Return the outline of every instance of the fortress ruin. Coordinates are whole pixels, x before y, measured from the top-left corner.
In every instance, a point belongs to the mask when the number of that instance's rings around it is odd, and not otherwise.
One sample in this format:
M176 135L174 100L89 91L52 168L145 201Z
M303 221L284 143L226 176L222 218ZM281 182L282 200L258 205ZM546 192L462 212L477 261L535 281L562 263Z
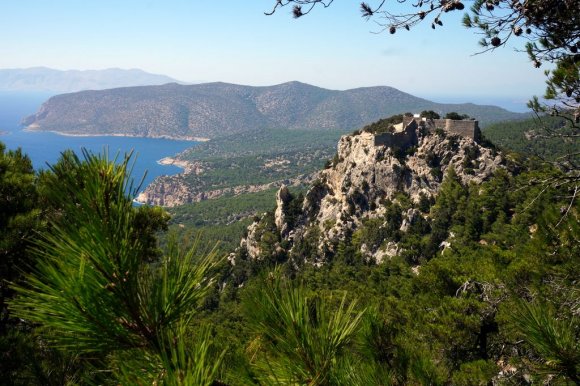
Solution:
M375 146L380 146L397 147L405 149L417 145L418 141L417 134L417 129L422 129L432 133L438 130L444 130L445 132L471 138L474 142L479 142L481 138L481 132L478 125L478 121L467 119L462 120L444 119L432 119L422 118L417 115L413 116L404 116L402 122L394 126L394 131L375 135L374 140Z

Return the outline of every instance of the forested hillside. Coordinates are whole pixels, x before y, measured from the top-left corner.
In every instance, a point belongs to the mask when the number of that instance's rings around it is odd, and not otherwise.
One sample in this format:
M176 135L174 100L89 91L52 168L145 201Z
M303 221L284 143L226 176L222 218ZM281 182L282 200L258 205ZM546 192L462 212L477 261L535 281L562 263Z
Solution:
M574 154L578 152L577 146L577 142L570 127L570 121L564 116L557 117L547 116L542 116L537 118L518 121L510 121L493 124L485 128L484 135L495 144L501 147L523 154L527 154L544 158L550 160L554 160L567 154ZM568 138L567 134L572 134Z
M365 149L364 137L372 134L372 126L343 139L337 156L321 174L322 179L305 190L278 191L276 206L266 214L252 215L271 205L266 192L251 196L207 201L174 210L174 225L181 232L162 236L170 220L162 209L132 206L133 192L126 176L129 159L116 165L106 156L66 154L52 169L35 176L29 161L22 153L0 151L2 316L0 334L2 382L15 385L80 384L249 385L253 384L380 385L578 384L580 371L579 348L580 203L571 199L566 185L545 183L566 179L563 173L543 163L521 157L504 157L495 148L442 132L419 134L419 146L402 151L389 148ZM242 244L234 253L212 252L213 241L222 234L234 245L230 226L242 227L251 222ZM207 238L188 236L187 224L214 227ZM397 169L388 183L380 173ZM332 218L326 215L333 207L343 211ZM373 156L377 162L358 162ZM369 184L372 169L376 181Z
M382 117L407 111L435 110L442 114L452 111L460 111L471 116L477 116L482 125L505 120L525 118L524 114L513 113L495 106L480 106L468 103L462 104L440 104L419 98L390 87L373 87L352 89L343 91L329 90L298 82L290 82L273 86L257 87L220 83L189 85L168 84L160 86L133 87L59 95L49 99L36 114L24 119L23 124L34 130L54 131L74 135L124 135L146 137L164 137L185 139L198 138L208 138L213 139L259 129L275 129L279 130L296 129L310 130L331 129L349 131L370 123Z
M303 130L283 131L254 130L249 132L225 137L198 145L175 156L175 162L184 167L184 172L178 175L157 177L138 197L139 202L170 207L227 196L258 192L279 187L283 184L297 186L310 182L328 159L332 157L342 132L338 130L310 131Z

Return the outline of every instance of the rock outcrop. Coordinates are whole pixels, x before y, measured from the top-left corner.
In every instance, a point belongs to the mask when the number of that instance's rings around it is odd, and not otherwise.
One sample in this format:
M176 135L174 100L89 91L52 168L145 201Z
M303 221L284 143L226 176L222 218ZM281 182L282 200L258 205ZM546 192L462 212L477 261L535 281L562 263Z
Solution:
M188 172L172 176L163 176L156 179L142 192L136 197L135 201L139 203L157 206L172 207L211 199L215 199L227 195L238 195L248 193L253 193L280 187L283 186L296 186L310 183L315 180L318 173L300 175L293 178L270 182L265 184L238 185L216 189L208 189L202 186L194 187L188 180Z
M284 209L288 207L291 196L285 186L281 188L277 196L278 205L274 216L275 226L280 234L280 244L287 246L287 251L290 255L300 240L316 238L317 251L314 263L323 262L325 257L335 254L339 243L359 228L364 220L384 218L389 204L404 199L417 206L423 200L432 200L438 193L444 178L451 167L462 184L478 184L487 179L505 163L502 155L489 148L479 145L470 138L443 132L434 133L417 128L417 145L404 150L385 146L375 146L374 133L368 132L341 137L335 158L331 165L320 173L318 180L313 183L301 203L302 211L291 225L286 220ZM401 247L395 242L386 242L380 249L375 246L361 246L361 254L379 261L399 253ZM413 207L402 213L400 231L405 232L422 216L427 216ZM256 232L263 228L255 225L249 228L248 235L241 245L258 245L263 234ZM260 248L248 248L248 255L253 258L263 258Z
M286 218L285 207L288 205L292 198L287 186L283 185L278 191L276 197L275 223L277 227L281 234L286 234L288 229L287 219Z

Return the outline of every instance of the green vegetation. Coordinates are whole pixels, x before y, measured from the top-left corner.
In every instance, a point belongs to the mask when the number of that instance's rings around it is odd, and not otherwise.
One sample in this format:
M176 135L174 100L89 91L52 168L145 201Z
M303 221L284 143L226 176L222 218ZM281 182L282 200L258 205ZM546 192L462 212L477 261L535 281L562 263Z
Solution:
M317 248L321 230L311 225L289 251L277 228L272 213L260 214L274 207L274 190L198 203L173 209L170 228L178 235L162 236L168 221L163 210L131 206L132 191L125 172L130 159L119 159L117 164L105 156L67 154L47 172L36 177L26 157L17 152L1 152L0 185L2 192L2 276L5 302L0 333L0 377L7 385L92 384L239 385L263 384L356 385L397 385L420 384L444 385L578 383L580 371L579 322L580 230L580 205L554 187L537 182L562 177L560 171L532 162L519 162L512 172L500 169L493 178L479 185L463 185L452 169L447 174L436 199L424 196L416 203L402 193L392 201L383 200L384 212L381 218L363 219L360 227L329 251ZM239 234L255 217L261 260L251 260L242 248L236 251L232 265L224 257L239 241ZM384 250L390 242L399 244L399 253L377 265L361 249ZM293 191L284 211L294 225L300 217L302 190ZM410 209L418 210L405 231L400 228ZM212 245L217 239L226 239L217 257ZM311 264L324 259L324 265Z
M344 134L344 130L320 130L316 131L306 130L254 130L252 131L228 136L200 144L187 150L181 154L179 158L185 160L206 160L216 158L228 158L245 156L284 153L289 151L306 150L314 150L326 147L336 147L339 137Z
M24 224L21 212L25 212L30 228L19 232L20 244L17 252L7 250L5 254L18 269L19 277L14 277L12 269L3 270L1 280L4 287L9 279L14 282L11 293L3 293L3 315L0 343L3 353L2 380L8 384L65 384L89 379L100 384L111 375L96 374L102 369L114 370L116 379L125 379L124 383L139 383L143 380L158 378L159 368L172 368L181 348L173 344L176 333L187 327L199 301L204 298L210 285L206 277L213 258L198 257L194 252L182 253L175 246L162 255L157 247L155 233L166 228L167 216L161 209L147 207L133 208L130 194L135 194L126 174L130 156L118 161L84 152L82 160L70 152L64 153L58 163L34 180L29 161L18 152L3 154L6 197L20 211L13 211L3 229L14 229L16 224ZM199 366L203 362L207 349L202 345L189 353ZM198 372L196 382L208 383L213 377L210 366L204 365L204 372ZM127 359L147 358L149 369L134 368L144 363ZM43 209L27 210L32 205ZM37 201L30 201L35 193Z
M197 189L212 190L251 185L261 185L276 181L284 180L317 171L321 168L325 160L330 157L331 149L327 148L316 152L298 151L257 156L243 156L227 158L216 158L205 160L204 164L207 165L207 169L201 175L189 174L181 176L188 185Z
M431 110L427 111L422 111L420 114L420 116L428 119L440 119L440 115L437 113Z
M576 200L567 217L562 218L561 208L571 204L557 189L537 183L551 177L556 177L559 172L531 165L520 165L526 171L514 177L502 169L489 181L479 185L463 186L452 170L448 174L434 203L419 201L418 208L429 215L416 217L406 232L401 231L402 212L415 205L403 196L394 203L387 202L384 217L363 220L361 227L337 245L334 253L317 251L318 235L310 228L287 256L288 262L282 266L315 293L331 295L341 293L359 294L360 308L376 309L372 331L360 332L374 356L364 374L383 374L390 384L486 384L502 370L506 376L498 381L522 384L550 379L576 383L580 369L578 331L580 321L575 313L579 304L577 276L580 272L580 205ZM390 242L398 242L402 249L397 256L376 265L361 253L362 244L372 250L384 248ZM296 270L291 266L305 257L311 260L324 259L328 262L320 268L306 263ZM272 245L260 245L265 252L263 261L268 261L273 246L281 241L275 237L269 239ZM353 348L350 360L355 361L362 355Z
M192 186L206 186L212 189L252 184L264 184L275 181L283 180L319 170L334 151L342 131L279 131L256 131L228 137L208 142L192 148L180 155L179 159L191 161L200 161L207 166L206 171L199 176L191 175L186 177L186 182Z
M203 201L192 204L184 205L169 209L172 224L182 224L188 226L200 227L210 225L226 225L244 218L251 217L259 213L263 213L275 207L275 197L276 189L269 190L255 193L248 193L243 195L222 197L217 199Z
M406 111L432 110L445 112L450 111L461 111L479 118L482 125L505 120L521 118L522 114L514 113L498 107L469 104L441 104L422 99L390 87L381 86L340 91L325 89L298 82L290 82L266 87L258 87L219 83L212 83L188 85L168 84L157 86L128 87L54 96L44 104L43 111L24 119L24 125L38 125L41 130L75 134L121 134L148 137L190 138L195 137L218 139L232 135L246 136L254 130L267 129L268 133L278 131L313 131L337 130L350 131L381 118Z
M192 204L184 205L169 209L171 215L170 226L171 232L184 242L191 242L196 241L203 245L213 245L218 244L218 248L225 252L231 251L237 247L247 228L255 217L273 209L275 205L275 188L261 192L244 194L237 196L227 196L216 199L203 201Z
M282 277L278 272L274 272L264 283L264 288L248 292L245 298L245 305L248 310L250 329L260 338L252 349L253 363L258 381L262 384L300 384L325 385L368 384L361 369L364 365L360 362L353 361L354 340L360 327L365 310L356 311L356 302L347 303L345 294L341 299L337 299L339 306L330 307L329 300L310 295L303 286L297 286Z
M544 116L540 118L531 119L520 121L511 121L490 125L483 132L486 138L498 146L507 149L523 154L534 155L552 161L569 154L577 157L577 140L572 137L568 137L550 134L557 132L561 134L572 133L571 122L565 117L556 117Z
M40 218L41 212L36 184L36 179L31 160L19 150L6 152L4 144L0 143L0 333L5 332L8 317L5 302L14 293L8 288L8 283L19 279L23 271L28 269L34 260L30 253L30 238L34 236L35 231L44 227Z
M307 176L321 169L326 161L334 154L338 140L344 132L335 130L307 131L298 130L286 131L267 131L259 130L226 137L198 145L179 155L178 159L190 162L200 166L203 172L163 177L152 184L153 191L157 183L171 184L177 180L195 194L238 187L242 187L252 190L254 185L264 185L274 182L278 184L293 179L294 184L300 182Z
M470 119L470 116L465 114L460 114L456 112L450 112L446 114L444 118L446 119L459 120Z
M381 119L369 125L365 126L362 130L363 132L367 132L375 134L379 134L387 132L394 132L394 125L399 124L403 121L403 116L413 116L412 113L406 113L404 114L399 114L391 116L388 118ZM359 131L355 131L354 134L361 132Z

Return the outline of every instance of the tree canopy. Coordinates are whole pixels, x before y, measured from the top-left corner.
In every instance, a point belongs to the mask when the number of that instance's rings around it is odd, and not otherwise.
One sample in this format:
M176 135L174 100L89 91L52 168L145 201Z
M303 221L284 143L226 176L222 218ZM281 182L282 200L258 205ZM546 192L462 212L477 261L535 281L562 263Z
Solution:
M293 250L286 251L272 211L255 219L261 257L253 260L242 248L233 252L233 264L193 251L187 253L168 237L156 253L155 242L163 217L134 207L127 173L128 157L112 162L107 156L68 154L45 175L35 176L26 157L16 152L0 153L0 187L18 211L7 216L32 215L40 205L42 227L30 233L28 256L34 260L33 269L21 273L7 300L12 320L0 334L0 380L7 385L139 384L178 385L245 385L282 384L337 385L480 384L510 382L514 384L578 382L580 371L578 278L580 274L578 234L580 230L578 203L555 228L566 200L552 187L543 188L532 183L560 172L532 162L511 173L503 169L481 184L464 185L453 168L448 170L437 197L416 202L404 194L377 204L385 208L378 218L362 218L360 227L338 243L334 257L317 248L320 234L317 227L310 227ZM374 249L387 246L393 241L402 246L401 254L376 265L362 251L364 246ZM295 196L283 209L293 223L303 200ZM30 210L27 194L10 195L18 187L37 193ZM406 230L400 229L408 213L419 213ZM322 254L333 260L321 266L309 263ZM10 226L0 222L0 235L12 235ZM9 249L11 261L17 261L19 250ZM385 128L388 118L376 125Z

